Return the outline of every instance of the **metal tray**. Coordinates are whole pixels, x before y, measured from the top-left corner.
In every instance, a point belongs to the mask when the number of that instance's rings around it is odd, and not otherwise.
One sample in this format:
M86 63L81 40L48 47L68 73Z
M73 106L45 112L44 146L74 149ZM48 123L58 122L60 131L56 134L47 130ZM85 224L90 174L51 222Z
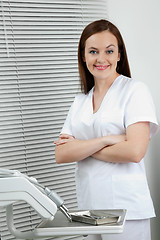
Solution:
M99 211L89 210L87 211L77 211L70 214L72 218L72 221L76 221L93 225L99 225L106 224L117 223L119 220L119 215L111 214L105 214L107 213L103 211Z
M50 237L64 236L83 235L97 234L118 233L122 233L125 221L126 214L126 210L124 209L115 209L111 210L94 210L95 213L105 216L104 215L112 214L118 216L119 216L118 222L114 223L100 225L96 225L96 226L84 223L72 221L73 222L69 222L67 218L59 211L57 212L53 221L42 221L37 227L34 231L35 238ZM77 210L73 210L69 213L77 212Z

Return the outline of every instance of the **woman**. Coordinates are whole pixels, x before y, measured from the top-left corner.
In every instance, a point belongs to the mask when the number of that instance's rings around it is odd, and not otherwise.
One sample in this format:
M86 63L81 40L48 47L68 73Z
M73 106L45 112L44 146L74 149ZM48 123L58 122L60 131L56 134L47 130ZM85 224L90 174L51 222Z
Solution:
M121 35L119 31L111 22L104 20L100 20L92 23L87 26L82 33L79 44L78 54L79 70L81 82L82 94L77 95L70 109L59 139L55 142L56 146L55 151L57 163L62 163L77 162L76 173L76 181L78 205L80 209L127 209L127 219L124 230L124 233L98 236L89 236L88 239L94 239L131 240L133 239L150 240L150 224L149 219L155 216L154 209L150 195L146 178L143 158L146 152L150 138L157 132L158 128L152 97L144 83L132 79L130 73L125 46Z

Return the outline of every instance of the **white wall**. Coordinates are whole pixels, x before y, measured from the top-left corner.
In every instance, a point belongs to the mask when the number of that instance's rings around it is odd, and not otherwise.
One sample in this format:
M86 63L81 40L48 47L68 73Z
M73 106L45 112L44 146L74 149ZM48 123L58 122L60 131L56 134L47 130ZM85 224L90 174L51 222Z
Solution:
M153 97L156 106L158 119L160 123L160 76L159 72L160 66L160 0L133 0L135 1L127 0L107 0L108 8L108 14L109 18L120 30L122 34L126 44L132 75L134 78L145 82L149 87ZM148 179L152 196L156 210L157 218L152 219L151 223L152 231L152 240L160 240L160 143L160 132L151 140L149 148L146 157L145 161L147 172Z

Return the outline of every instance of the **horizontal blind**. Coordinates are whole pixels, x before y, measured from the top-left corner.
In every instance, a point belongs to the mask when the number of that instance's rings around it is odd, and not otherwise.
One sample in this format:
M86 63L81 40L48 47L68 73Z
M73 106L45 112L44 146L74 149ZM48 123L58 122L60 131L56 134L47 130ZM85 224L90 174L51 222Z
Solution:
M64 199L66 205L70 210L77 207L75 188L74 172L75 164L69 164L57 165L55 161L54 146L53 142L58 136L75 95L79 90L79 81L77 63L77 50L79 38L83 28L90 22L102 18L106 18L106 1L102 0L98 1L94 0L30 0L4 0L0 2L0 168L17 169L22 172L34 177L42 184L54 190ZM39 217L29 205L22 203L14 205L15 222L17 227L24 231L34 227L40 221ZM5 222L5 211L1 211L0 216L1 239L15 239L8 232Z

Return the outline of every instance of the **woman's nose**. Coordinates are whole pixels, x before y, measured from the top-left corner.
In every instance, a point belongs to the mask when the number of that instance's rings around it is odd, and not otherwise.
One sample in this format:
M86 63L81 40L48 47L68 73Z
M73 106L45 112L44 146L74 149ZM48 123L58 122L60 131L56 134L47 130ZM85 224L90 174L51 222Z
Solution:
M106 62L106 57L104 53L99 53L97 57L97 62L101 63Z

